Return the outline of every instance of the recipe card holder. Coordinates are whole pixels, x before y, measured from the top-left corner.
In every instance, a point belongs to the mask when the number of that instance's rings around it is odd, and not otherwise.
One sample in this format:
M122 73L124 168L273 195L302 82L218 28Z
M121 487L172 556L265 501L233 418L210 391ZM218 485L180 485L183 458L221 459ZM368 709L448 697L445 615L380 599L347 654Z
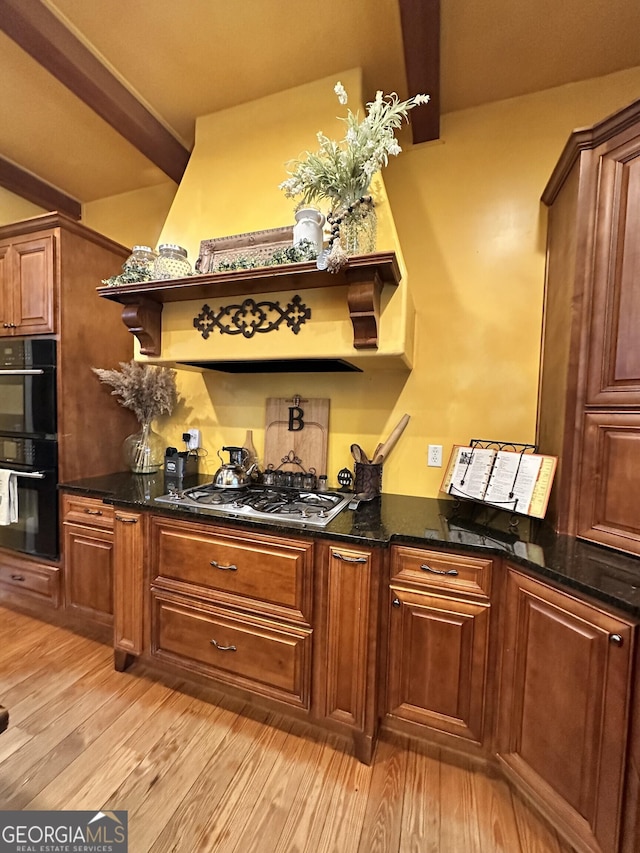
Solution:
M454 446L440 489L458 501L468 501L512 513L511 526L517 526L519 514L540 518L544 517L558 458L537 454L537 445L472 438L468 446Z

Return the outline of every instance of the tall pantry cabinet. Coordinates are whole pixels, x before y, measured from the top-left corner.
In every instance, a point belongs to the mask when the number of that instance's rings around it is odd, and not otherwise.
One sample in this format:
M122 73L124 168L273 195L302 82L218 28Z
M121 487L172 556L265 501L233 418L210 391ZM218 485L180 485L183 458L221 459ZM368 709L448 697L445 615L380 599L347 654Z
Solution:
M57 338L57 400L59 480L63 482L122 469L122 440L137 428L134 415L120 406L92 371L92 367L115 367L133 357L133 339L121 320L121 307L98 297L95 290L102 279L119 272L129 253L128 249L62 214L51 213L0 227L0 338L44 336Z
M548 516L560 532L640 555L640 313L640 100L589 128L573 131L541 198L549 208L546 283L538 427L539 451L559 456L559 465Z

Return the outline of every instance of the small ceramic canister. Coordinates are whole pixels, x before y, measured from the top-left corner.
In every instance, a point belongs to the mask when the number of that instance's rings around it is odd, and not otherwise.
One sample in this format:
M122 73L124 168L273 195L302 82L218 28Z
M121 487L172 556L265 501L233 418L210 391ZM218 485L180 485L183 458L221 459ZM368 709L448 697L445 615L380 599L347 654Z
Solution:
M322 252L323 244L323 233L322 229L325 221L325 216L318 210L314 208L304 208L297 211L295 214L296 223L293 229L293 241L294 245L306 239L316 247L318 253Z

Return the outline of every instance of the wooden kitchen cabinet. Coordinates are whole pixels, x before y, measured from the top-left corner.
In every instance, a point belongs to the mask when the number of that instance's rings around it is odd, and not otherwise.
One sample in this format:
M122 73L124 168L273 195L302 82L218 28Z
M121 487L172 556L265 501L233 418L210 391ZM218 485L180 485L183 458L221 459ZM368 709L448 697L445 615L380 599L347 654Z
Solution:
M389 588L388 617L389 630L386 675L385 727L420 736L436 733L436 741L455 747L461 738L481 746L485 739L487 679L490 619L490 596L493 566L491 560L394 545L391 550L391 582Z
M66 608L75 615L86 620L111 626L113 622L113 587L114 513L113 508L94 498L63 495L62 513L63 521L64 583Z
M114 514L114 561L113 565L114 581L114 663L116 669L123 670L143 651L144 645L145 605L145 572L146 532L148 524L148 517L146 513L127 511L115 507Z
M356 757L367 764L371 763L377 730L377 693L378 625L381 554L379 550L332 543L318 543L319 552L318 561L317 594L319 605L318 632L314 680L316 699L315 712L320 718L353 739Z
M311 645L312 629L258 617L227 607L216 607L198 599L172 595L159 589L152 589L152 653L156 659L185 667L191 671L244 690L303 709L309 709L310 699Z
M54 332L54 249L52 236L43 236L30 239L8 238L0 241L0 336L45 334Z
M48 565L29 559L24 558L14 552L3 549L0 553L0 591L3 599L10 601L14 598L22 604L32 603L37 606L44 605L47 609L60 607L61 595L60 569L56 566Z
M628 736L631 665L633 658L633 624L509 568L506 586L498 723L498 759L507 777L529 796L576 849L614 853L618 850Z
M135 431L136 421L132 412L117 404L107 389L92 372L92 367L113 368L133 357L132 337L121 321L119 308L96 295L96 283L120 270L130 250L60 213L51 213L0 226L0 336L56 335L57 345L56 387L58 405L57 420L59 481L65 482L122 470L122 442L127 435Z
M207 525L155 517L151 522L151 654L155 659L179 666L239 689L306 711L310 709L313 629L313 543L288 537L218 528Z
M585 415L583 439L584 453L577 524L577 534L582 538L596 540L602 544L634 552L640 547L639 496L638 480L640 476L640 410L636 412L589 412Z
M542 363L537 438L540 451L560 457L548 514L558 531L640 555L640 501L634 499L640 465L640 352L637 327L640 314L640 251L637 238L640 228L640 100L590 128L573 132L541 198L549 207Z

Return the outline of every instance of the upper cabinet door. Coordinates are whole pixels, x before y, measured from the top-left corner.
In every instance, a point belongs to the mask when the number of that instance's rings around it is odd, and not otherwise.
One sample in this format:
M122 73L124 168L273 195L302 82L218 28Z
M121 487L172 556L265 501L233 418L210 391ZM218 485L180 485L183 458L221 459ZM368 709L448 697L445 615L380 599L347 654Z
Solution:
M12 247L13 257L13 301L15 334L42 334L54 331L54 262L53 237L48 236L14 243Z
M595 242L593 289L587 392L587 405L623 406L640 404L640 347L637 342L640 318L640 137L628 131L615 147L610 141L601 147Z
M0 245L0 336L13 335L13 329L11 324L13 321L13 312L11 278L10 271L10 257L9 246L5 245Z

